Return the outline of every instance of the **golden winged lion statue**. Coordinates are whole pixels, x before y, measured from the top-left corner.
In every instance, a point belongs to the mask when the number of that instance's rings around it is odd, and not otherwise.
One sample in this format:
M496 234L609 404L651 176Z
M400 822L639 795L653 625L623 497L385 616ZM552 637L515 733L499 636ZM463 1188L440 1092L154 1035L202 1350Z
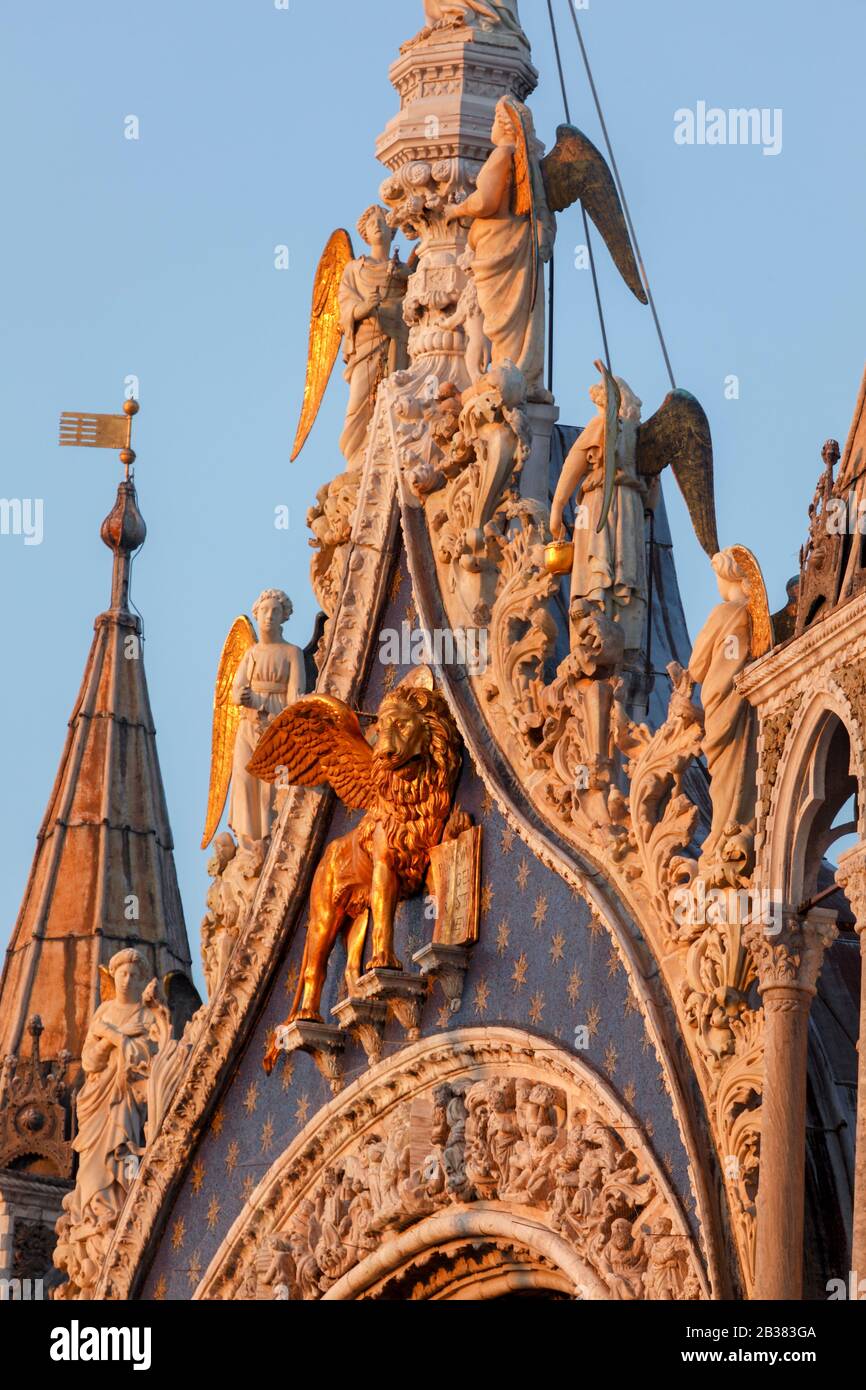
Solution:
M341 931L348 933L346 980L350 991L362 971L368 919L372 918L372 967L401 970L393 948L396 903L420 890L434 846L466 829L466 815L452 811L452 798L462 756L460 737L444 698L435 688L428 668L420 668L382 699L376 722L374 743L367 742L355 712L336 697L316 693L298 701L276 718L258 744L248 770L263 780L308 786L329 784L347 808L366 811L357 827L329 843L316 870L311 888L309 920L298 988L289 1018L321 1021L320 1006L329 957ZM277 1054L272 1048L265 1063L269 1071Z

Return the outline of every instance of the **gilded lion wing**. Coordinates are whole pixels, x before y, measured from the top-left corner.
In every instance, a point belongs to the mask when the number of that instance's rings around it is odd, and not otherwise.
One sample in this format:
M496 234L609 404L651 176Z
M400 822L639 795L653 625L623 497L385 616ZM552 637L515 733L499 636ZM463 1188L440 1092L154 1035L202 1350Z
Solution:
M645 305L648 301L638 269L616 185L604 157L584 133L572 125L564 124L558 127L556 144L541 162L542 171L549 207L552 212L561 212L579 199L604 240L615 264L626 283L638 300Z
M355 256L348 231L339 228L330 237L320 259L315 276L312 299L306 374L302 407L290 461L299 456L317 416L339 349L342 337L338 293L346 266Z
M283 781L291 785L317 786L328 783L348 809L369 809L375 794L374 769L372 751L364 736L356 714L342 700L323 694L313 694L299 700L280 713L263 734L248 765L248 772L267 782Z
M233 624L222 648L214 689L210 780L205 827L201 844L202 849L208 848L221 819L229 788L235 740L242 710L231 699L232 686L242 659L251 646L255 645L256 635L252 623L246 616L239 616Z
M771 650L775 643L772 621L764 578L757 558L746 546L736 545L730 547L737 564L748 580L750 593L749 606L752 633L751 644L751 655L754 660Z
M670 465L685 500L698 541L711 558L719 549L715 509L713 448L709 422L700 402L687 391L677 388L668 394L658 411L639 428L637 451L637 470L644 476L655 477Z

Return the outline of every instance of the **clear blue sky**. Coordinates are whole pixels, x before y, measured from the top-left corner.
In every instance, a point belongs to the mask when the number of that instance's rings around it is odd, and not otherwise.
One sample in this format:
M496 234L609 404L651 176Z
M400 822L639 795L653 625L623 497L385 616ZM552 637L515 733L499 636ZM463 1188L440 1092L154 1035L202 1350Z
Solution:
M384 172L373 155L375 138L398 105L386 73L398 47L422 25L422 0L291 0L288 12L268 0L154 0L147 4L43 2L5 6L0 33L0 121L4 130L3 309L0 342L0 497L43 498L46 530L40 547L0 535L2 802L0 806L0 936L11 931L97 613L108 604L110 557L97 536L119 477L115 454L56 447L59 411L118 409L127 373L140 377L137 482L150 536L134 570L134 598L146 621L146 662L193 955L206 885L200 839L208 782L210 711L215 664L229 623L268 585L286 587L296 602L288 637L305 644L314 619L304 516L318 486L341 469L336 443L345 395L338 375L301 462L287 462L303 382L311 276L326 237L374 201ZM794 570L825 437L845 439L864 361L866 176L862 83L866 14L864 0L657 0L593 0L581 20L678 379L702 399L715 435L720 542L748 544L760 557L775 607ZM576 208L560 221L556 388L564 422L582 422L599 344L588 274L571 269L569 251L581 238ZM602 249L599 257L614 365L653 411L667 386L649 315L620 285ZM678 146L673 112L703 100L710 106L782 108L783 148L775 158L754 147ZM532 104L539 133L549 141L562 114L544 0L522 0L521 12L542 80ZM712 575L671 485L668 489L681 581L692 632L715 599ZM601 142L563 0L556 0L575 122ZM291 507L291 530L274 530L274 507ZM274 246L290 247L290 270L274 269ZM729 373L740 378L739 401L723 396ZM128 115L140 119L140 140L123 138Z

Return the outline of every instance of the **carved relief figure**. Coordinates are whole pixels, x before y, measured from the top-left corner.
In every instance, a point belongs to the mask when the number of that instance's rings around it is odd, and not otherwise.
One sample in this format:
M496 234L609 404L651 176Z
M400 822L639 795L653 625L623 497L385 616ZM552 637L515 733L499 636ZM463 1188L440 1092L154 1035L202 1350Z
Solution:
M265 841L257 842L248 849L238 849L231 834L223 831L213 841L213 853L206 869L212 880L206 899L207 911L201 923L201 950L208 995L212 999L226 967L241 926L254 898L265 857Z
M453 313L436 326L448 330L462 328L466 342L465 361L471 384L477 383L490 366L490 343L484 331L484 318L479 301L477 286L471 271L475 256L470 248L458 258L457 265L467 273L467 280Z
M757 718L754 710L736 689L736 678L769 644L769 610L758 564L744 547L732 547L716 554L712 562L723 602L713 610L695 642L689 666L689 677L701 687L705 731L702 746L710 777L712 825L701 852L701 872L715 881L730 871L732 888L747 880L752 868L756 793L757 757Z
M81 1058L86 1080L76 1102L77 1132L72 1148L80 1155L75 1189L63 1199L64 1214L59 1220L55 1264L70 1278L62 1297L76 1297L96 1283L104 1250L137 1169L138 1160L144 1149L148 1070L157 1045L150 1038L157 1016L141 1001L145 983L145 962L137 951L127 948L112 957L108 969L116 994L99 1005L90 1023Z
M290 1298L316 1299L370 1252L382 1250L385 1234L404 1230L434 1212L479 1201L534 1208L537 1221L548 1222L600 1275L614 1299L701 1297L701 1290L689 1236L675 1233L669 1209L647 1169L646 1155L631 1135L629 1149L619 1131L584 1109L574 1111L564 1090L525 1078L496 1075L483 1080L440 1083L416 1110L411 1102L396 1104L378 1133L363 1135L337 1165L324 1168L311 1199L303 1198L287 1222L284 1234L265 1236L258 1257L258 1286L271 1298L282 1281L291 1284ZM429 1139L429 1150L422 1162L413 1161L413 1135L416 1143ZM641 1213L651 1202L655 1224L640 1231ZM582 1120L568 1126L569 1109Z
M446 211L446 222L471 219L469 245L475 257L472 269L494 366L510 359L525 376L529 400L550 400L542 381L545 345L545 298L539 289L540 266L551 258L556 230L555 215L581 197L589 215L595 220L622 274L637 297L646 303L615 185L603 157L580 131L570 126L559 126L556 147L542 160L529 108L510 95L498 101L491 137L494 149L477 176L475 192Z
M230 784L228 821L242 849L249 851L269 837L274 816L274 790L249 773L247 766L260 737L275 717L304 693L306 680L303 651L282 638L282 629L293 613L291 600L281 589L267 589L259 597L252 610L261 632L257 641L253 625L245 616L235 621L222 651L215 687L211 768L207 820L201 848L207 848L219 824Z
M644 1282L647 1297L654 1300L673 1301L689 1296L686 1288L689 1274L689 1262L685 1239L680 1235L674 1235L671 1219L663 1216L652 1225L650 1238L648 1262Z
M328 781L349 809L363 808L367 813L355 829L329 843L314 877L310 898L310 914L299 985L290 1018L318 1019L328 959L341 929L348 932L347 982L350 989L361 972L368 916L372 916L373 966L401 970L393 951L393 926L397 901L418 891L429 866L429 850L445 836L461 754L458 734L444 698L433 689L430 671L422 667L383 700L378 716L375 747L366 741L355 713L339 699L315 694L283 711L264 735L249 766L252 774L272 782L279 774L289 783L316 786Z

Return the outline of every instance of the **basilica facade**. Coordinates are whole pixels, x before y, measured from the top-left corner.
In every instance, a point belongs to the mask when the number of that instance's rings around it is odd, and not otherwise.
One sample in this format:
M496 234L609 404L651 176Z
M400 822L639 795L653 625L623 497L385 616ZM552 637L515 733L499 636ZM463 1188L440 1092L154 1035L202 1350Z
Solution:
M425 2L422 29L404 43L389 72L398 108L375 146L386 173L376 202L328 240L314 279L306 388L294 454L304 447L338 355L345 371L348 409L333 478L322 483L309 515L319 624L306 651L282 639L291 599L270 588L228 635L216 679L211 785L205 836L211 882L200 939L208 999L195 992L142 662L123 659L140 630L129 601L129 560L144 530L132 481L124 482L101 534L114 556L111 607L101 616L0 987L0 1195L5 1278L46 1278L55 1298L115 1300L793 1300L817 1298L866 1262L866 1054L858 1046L866 901L866 551L850 517L863 493L866 414L862 390L843 449L829 441L788 606L773 614L755 556L716 535L711 424L693 396L675 387L654 412L600 358L583 428L563 422L544 375L556 217L580 200L631 295L649 299L614 165L569 123L544 142L528 105L538 80L515 0ZM720 599L692 643L686 628L660 478L670 466L717 581ZM393 250L398 231L414 249L405 263ZM149 889L130 914L136 883Z

